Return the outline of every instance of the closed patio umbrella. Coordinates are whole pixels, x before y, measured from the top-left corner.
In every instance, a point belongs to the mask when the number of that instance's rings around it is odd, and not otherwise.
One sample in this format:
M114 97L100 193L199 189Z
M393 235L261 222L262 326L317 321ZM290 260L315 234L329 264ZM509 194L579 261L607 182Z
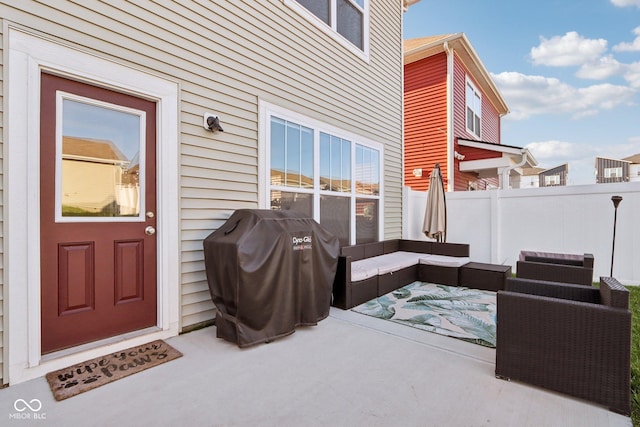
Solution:
M439 164L436 164L430 176L429 187L425 215L423 227L423 231L427 237L435 239L439 242L446 242L446 207L445 194L443 182Z

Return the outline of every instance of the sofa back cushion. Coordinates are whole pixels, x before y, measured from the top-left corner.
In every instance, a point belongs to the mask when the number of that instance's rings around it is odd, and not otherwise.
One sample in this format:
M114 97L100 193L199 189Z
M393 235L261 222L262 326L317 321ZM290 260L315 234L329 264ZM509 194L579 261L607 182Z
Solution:
M602 304L617 308L628 309L629 307L629 291L614 278L610 277L600 277L600 298Z
M364 249L363 245L354 245L352 246L343 246L341 249L341 255L346 256L350 256L352 259L352 261L362 260L365 256Z
M361 245L364 247L364 254L365 258L368 258L376 256L383 255L384 253L384 246L383 242L376 242L372 243L369 243Z
M442 255L458 257L469 257L469 244L443 243L432 242L432 249L431 253L437 255Z
M400 251L400 240L398 239L394 239L390 240L387 240L383 241L383 250L384 254Z
M429 254L433 252L432 251L433 242L429 241L403 240L405 239L399 241L399 250L407 252L421 253L425 253Z

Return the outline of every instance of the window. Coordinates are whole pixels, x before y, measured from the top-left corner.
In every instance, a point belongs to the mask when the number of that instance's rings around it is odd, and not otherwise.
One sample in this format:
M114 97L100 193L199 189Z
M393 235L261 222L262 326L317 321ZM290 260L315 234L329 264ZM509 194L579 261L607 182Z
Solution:
M556 175L558 174L554 175L549 175L544 177L545 181L545 186L553 186L560 185L560 175Z
M345 45L351 48L355 47L361 53L368 54L368 6L369 0L284 0L290 6L301 11L305 16L311 14L310 18L317 23L323 25L320 27L324 30L329 29L332 35L338 34L341 41L346 40Z
M271 209L295 210L312 217L339 238L341 246L357 243L375 242L379 240L381 227L381 192L380 173L382 161L382 151L380 145L366 141L323 123L271 106L263 109L262 117L267 127L265 134L269 138L264 142L266 147L269 179L265 193L269 196L266 202Z
M145 192L139 190L145 186L145 112L94 100L58 91L57 96L59 126L56 127L56 199L56 222L80 222L84 220L92 222L109 222L116 216L118 221L139 221L144 219L140 212L144 210ZM98 122L103 126L94 126Z
M610 168L605 168L604 171L605 178L621 178L622 176L622 167L612 167Z
M466 127L469 132L479 138L481 138L481 96L479 91L475 87L471 81L467 79L466 86Z

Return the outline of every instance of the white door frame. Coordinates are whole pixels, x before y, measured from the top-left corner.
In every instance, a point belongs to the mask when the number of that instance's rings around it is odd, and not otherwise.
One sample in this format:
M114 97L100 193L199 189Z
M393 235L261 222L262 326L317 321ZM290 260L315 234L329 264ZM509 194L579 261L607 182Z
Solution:
M179 190L178 99L179 87L176 83L37 36L5 24L5 64L4 81L7 85L4 102L5 110L3 157L5 254L5 322L7 334L4 345L8 347L4 376L12 384L22 382L88 359L150 341L177 335L179 331ZM156 101L158 106L157 134L158 288L157 327L137 333L130 334L47 356L42 358L40 342L40 173L39 150L40 96L40 72L44 69L105 87L112 88Z

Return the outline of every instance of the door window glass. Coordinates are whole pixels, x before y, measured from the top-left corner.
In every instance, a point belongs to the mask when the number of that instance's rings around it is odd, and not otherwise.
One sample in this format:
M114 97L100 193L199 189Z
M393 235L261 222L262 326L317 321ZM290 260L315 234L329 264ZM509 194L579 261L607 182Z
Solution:
M145 116L144 112L59 92L57 106L56 189L56 220L61 221L112 221L115 217L119 220L142 220L141 214L144 210L144 193L139 190L144 187L144 164Z

